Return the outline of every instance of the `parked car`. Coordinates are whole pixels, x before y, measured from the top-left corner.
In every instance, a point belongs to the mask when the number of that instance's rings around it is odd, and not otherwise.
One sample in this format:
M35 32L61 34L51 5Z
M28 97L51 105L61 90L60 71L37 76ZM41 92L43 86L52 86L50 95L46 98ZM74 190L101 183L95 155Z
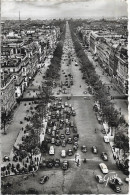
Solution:
M47 130L47 134L50 135L51 135L52 131L51 128L48 128Z
M52 168L54 165L54 160L53 159L49 159L45 162L47 162L47 165L45 165L49 168Z
M127 177L123 180L127 183L130 183L130 178L128 177Z
M56 146L60 146L61 144L61 140L57 139L56 141L55 139L55 144Z
M69 162L67 161L63 161L61 168L64 170L67 170L69 167Z
M121 187L119 185L115 184L116 183L110 180L109 183L109 185L113 190L114 191L117 193L120 193L121 191Z
M87 151L87 147L84 145L82 146L81 147L81 151L84 153L88 152Z
M50 146L49 155L54 155L55 154L55 150L53 146Z
M61 152L61 157L64 158L66 157L66 152L67 151L63 150Z
M77 127L73 127L73 131L72 129L73 133L77 133Z
M42 168L43 168L47 166L47 164L46 160L44 160L38 165Z
M68 128L66 128L65 133L66 135L70 135L70 129Z
M79 134L75 134L77 135L73 135L73 139L74 141L78 141L79 138Z
M95 155L96 153L97 155L98 151L96 146L92 146L92 151Z
M40 179L40 184L43 184L49 180L49 177L47 176L42 176Z
M54 129L51 133L51 136L54 137L56 136L56 131Z
M104 141L105 143L109 143L109 139L108 136L104 136Z
M62 139L66 138L65 137L65 134L61 134L60 137Z
M64 105L66 106L64 107L68 107L68 103L66 101Z
M51 116L52 119L55 119L56 117L55 113L54 115L53 113Z
M51 139L49 138L45 138L45 142L47 143L51 143Z
M102 173L107 174L109 172L107 167L104 163L100 163L99 166L102 172Z
M116 161L116 164L119 170L124 171L122 172L126 175L129 175L129 166L126 164L119 161Z
M55 144L55 138L53 138L55 137L51 138L51 144Z
M53 122L52 121L48 121L47 125L49 126L47 127L53 127Z
M61 146L64 147L66 146L66 140L63 140Z
M100 175L96 175L96 180L99 181L97 182L101 184L104 183L104 180L102 176Z
M72 138L70 137L68 137L67 142L68 144L72 144Z
M55 159L54 161L54 165L56 168L60 167L60 159Z
M74 141L73 144L75 146L78 148L78 141Z
M70 123L70 127L74 127L74 122L72 120Z
M68 149L67 154L68 156L72 156L73 154L73 150L72 149Z
M108 156L106 152L102 152L101 154L101 158L105 161L109 160L108 159Z

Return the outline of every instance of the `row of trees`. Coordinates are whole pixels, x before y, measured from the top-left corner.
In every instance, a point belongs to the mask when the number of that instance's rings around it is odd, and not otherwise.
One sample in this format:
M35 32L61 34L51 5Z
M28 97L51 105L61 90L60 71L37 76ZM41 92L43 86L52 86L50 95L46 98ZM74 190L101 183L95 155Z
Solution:
M63 44L64 39L65 35L65 30L64 28L64 33L62 33L60 40L58 43L53 55L53 57L51 60L51 64L47 70L46 75L47 80L45 84L45 82L40 86L39 87L39 91L38 96L39 102L38 100L36 107L35 105L35 110L30 120L30 124L26 126L26 130L29 132L29 136L23 141L23 146L25 151L26 150L27 152L31 152L33 148L34 151L35 149L40 147L40 135L42 127L43 118L46 118L46 111L47 113L46 107L49 102L53 99L52 92L52 84L53 79L57 79L59 76L59 72L58 74L61 64L61 60Z
M124 117L120 115L118 111L116 110L112 104L111 99L111 97L108 88L101 82L100 78L96 73L95 69L93 65L90 61L82 48L82 47L77 38L73 32L73 25L71 25L71 29L72 37L74 43L75 49L77 56L80 60L81 64L81 70L83 74L83 77L88 85L92 87L96 102L97 101L99 101L100 106L103 113L103 119L108 122L109 126L112 128L118 129L119 125L120 127L121 128L124 124L127 126L126 121L125 123ZM125 151L128 151L128 135L118 131L116 131L115 138L115 144L117 143L118 148L119 146L118 142L119 143L121 140L122 146L120 145ZM128 128L127 127L127 132L128 132Z
M56 80L58 79L60 75L59 72L61 65L61 59L63 51L62 52L63 48L63 45L65 37L65 24L64 26L64 30L61 35L60 40L58 43L56 48L53 54L53 58L51 59L51 63L49 67L46 72L46 75L47 79L52 80L52 79L56 79Z

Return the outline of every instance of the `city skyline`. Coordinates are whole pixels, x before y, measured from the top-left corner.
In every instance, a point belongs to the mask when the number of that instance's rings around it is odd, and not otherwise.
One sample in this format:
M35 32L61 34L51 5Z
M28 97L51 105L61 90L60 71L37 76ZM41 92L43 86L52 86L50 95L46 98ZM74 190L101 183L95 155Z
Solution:
M9 1L2 0L1 5L1 18L4 19L18 19L19 17L19 12L20 10L21 19L25 19L29 18L34 19L39 19L66 18L93 18L112 17L116 18L129 15L128 14L128 9L127 11L128 6L127 1L123 0L81 0L83 1L75 0L70 0L72 1L64 0L59 0L61 1L55 0L43 0L27 1L21 0L13 1L15 0Z

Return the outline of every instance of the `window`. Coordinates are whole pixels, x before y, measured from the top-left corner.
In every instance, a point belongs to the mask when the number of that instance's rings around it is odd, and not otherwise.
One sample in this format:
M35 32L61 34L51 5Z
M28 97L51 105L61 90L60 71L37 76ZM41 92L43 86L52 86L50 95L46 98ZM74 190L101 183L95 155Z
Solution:
M13 68L13 72L15 72L15 68Z
M17 93L15 93L15 97L18 97Z

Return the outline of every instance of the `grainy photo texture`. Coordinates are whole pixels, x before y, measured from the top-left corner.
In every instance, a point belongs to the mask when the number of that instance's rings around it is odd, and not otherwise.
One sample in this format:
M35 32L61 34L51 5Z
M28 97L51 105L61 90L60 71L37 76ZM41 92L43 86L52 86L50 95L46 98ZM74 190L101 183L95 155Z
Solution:
M129 160L128 107L128 0L1 0L1 194L116 194L129 194Z

